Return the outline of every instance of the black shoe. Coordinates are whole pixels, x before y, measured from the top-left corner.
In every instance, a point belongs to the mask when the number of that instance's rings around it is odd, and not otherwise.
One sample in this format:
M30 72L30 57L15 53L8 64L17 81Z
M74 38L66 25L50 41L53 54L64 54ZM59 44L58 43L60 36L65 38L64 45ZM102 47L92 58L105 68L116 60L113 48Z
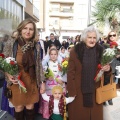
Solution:
M109 105L113 105L112 99L110 100L108 100Z
M107 103L105 102L102 103L104 104L102 105L107 106Z

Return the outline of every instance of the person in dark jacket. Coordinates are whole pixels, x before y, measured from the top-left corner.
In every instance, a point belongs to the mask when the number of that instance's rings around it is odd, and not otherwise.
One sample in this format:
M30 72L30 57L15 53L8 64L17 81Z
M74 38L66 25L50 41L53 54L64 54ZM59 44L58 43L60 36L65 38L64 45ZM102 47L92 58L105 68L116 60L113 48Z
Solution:
M56 47L58 51L61 47L61 42L60 44L59 40L56 40L54 34L52 32L50 35L50 39L47 43L46 49L48 49L48 46L49 48L51 44L54 44Z
M44 37L47 39L44 41L44 43L45 55L47 54L47 46L48 40L48 36Z

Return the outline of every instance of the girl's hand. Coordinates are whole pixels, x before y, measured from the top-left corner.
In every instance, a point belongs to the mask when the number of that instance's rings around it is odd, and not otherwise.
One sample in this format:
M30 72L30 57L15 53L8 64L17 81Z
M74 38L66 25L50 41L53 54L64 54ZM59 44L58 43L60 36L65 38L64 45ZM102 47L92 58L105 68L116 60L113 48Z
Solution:
M8 80L12 82L14 84L18 84L18 80L14 80L16 79L11 75L7 73L4 74L7 76Z
M40 87L40 92L41 94L45 93L45 83L42 83Z
M53 79L53 77L49 77L48 80L52 81Z
M108 64L101 67L103 68L101 70L105 71L109 71L110 69L110 65Z
M63 81L59 79L58 78L57 82L62 85L63 85Z

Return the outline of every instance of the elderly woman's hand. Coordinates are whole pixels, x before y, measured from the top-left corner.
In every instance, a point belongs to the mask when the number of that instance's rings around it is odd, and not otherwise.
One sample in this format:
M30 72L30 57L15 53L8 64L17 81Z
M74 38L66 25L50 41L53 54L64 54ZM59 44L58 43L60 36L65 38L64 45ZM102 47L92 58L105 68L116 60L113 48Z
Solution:
M101 70L105 71L109 71L110 69L110 65L108 64L101 67L103 68Z

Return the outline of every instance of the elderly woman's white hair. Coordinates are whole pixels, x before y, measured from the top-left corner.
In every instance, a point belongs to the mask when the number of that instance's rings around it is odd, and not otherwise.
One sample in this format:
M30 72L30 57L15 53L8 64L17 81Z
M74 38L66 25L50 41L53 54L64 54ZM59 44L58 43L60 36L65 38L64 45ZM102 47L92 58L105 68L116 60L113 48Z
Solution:
M97 39L96 37L97 42L99 39L99 34L98 30L93 27L95 26L89 26L91 27L87 27L86 30L85 28L81 35L81 41L86 41L87 35L89 32L95 32L96 34Z

